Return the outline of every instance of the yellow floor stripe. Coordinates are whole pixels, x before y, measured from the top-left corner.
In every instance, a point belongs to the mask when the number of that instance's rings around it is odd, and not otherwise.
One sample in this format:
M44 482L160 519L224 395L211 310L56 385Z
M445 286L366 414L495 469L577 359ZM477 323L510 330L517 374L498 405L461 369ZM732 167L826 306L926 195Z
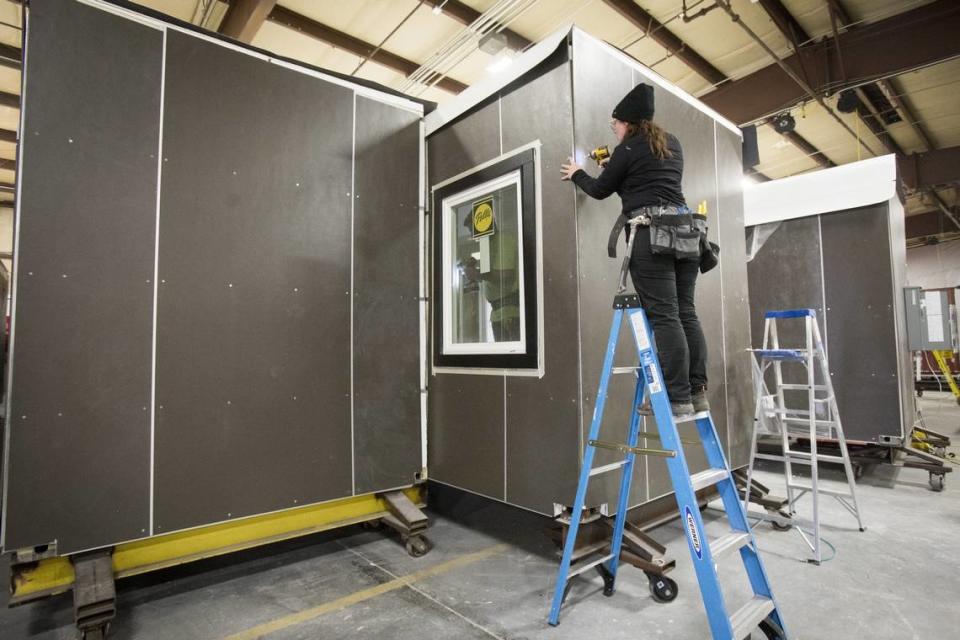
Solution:
M498 544L474 553L465 555L364 590L359 591L334 601L268 622L229 636L224 640L253 640L289 627L353 605L419 581L445 573L480 561L506 550L509 545Z

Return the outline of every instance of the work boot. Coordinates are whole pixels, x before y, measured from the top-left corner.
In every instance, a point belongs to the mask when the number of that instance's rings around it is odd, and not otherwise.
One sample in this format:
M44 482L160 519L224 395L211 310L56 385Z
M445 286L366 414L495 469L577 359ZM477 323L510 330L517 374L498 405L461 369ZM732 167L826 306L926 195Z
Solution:
M673 415L676 418L688 416L694 414L694 408L693 404L689 402L679 403L671 402L671 407Z
M694 409L697 413L710 411L705 389L702 391L691 394L691 401Z

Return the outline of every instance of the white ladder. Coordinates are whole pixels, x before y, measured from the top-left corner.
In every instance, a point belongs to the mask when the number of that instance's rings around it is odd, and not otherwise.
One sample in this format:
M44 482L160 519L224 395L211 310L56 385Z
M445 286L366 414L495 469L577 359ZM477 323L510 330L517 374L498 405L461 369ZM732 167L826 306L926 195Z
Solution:
M819 565L822 561L819 510L821 494L833 497L856 518L860 532L864 530L855 490L855 480L827 362L813 308L766 312L765 317L763 348L754 351L757 358L754 369L756 408L744 502L745 509L749 503L753 470L756 459L784 462L789 513L796 516L796 502L806 494L811 495L813 530L810 535L798 526L794 527L813 552L811 563ZM777 331L777 319L803 319L805 324L805 347L800 349L781 348ZM845 471L848 488L847 492L821 487L818 472L820 462L842 464ZM780 434L782 450L780 455L758 453L758 430L768 423ZM783 383L783 363L799 363L805 368L807 382L803 384ZM787 408L786 392L807 392L806 409ZM792 464L810 466L810 484L804 484L793 478ZM818 443L823 440L836 441L840 455L829 455L818 452ZM809 438L810 452L790 448L790 438ZM770 394L765 383L765 373L772 364L775 388Z

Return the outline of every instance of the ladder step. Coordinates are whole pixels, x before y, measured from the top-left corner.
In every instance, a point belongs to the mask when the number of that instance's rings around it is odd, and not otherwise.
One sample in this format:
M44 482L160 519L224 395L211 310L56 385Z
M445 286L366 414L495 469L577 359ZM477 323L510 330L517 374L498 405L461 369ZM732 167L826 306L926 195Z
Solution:
M756 351L763 360L797 361L802 362L806 361L809 353L806 349L761 349Z
M598 475L621 468L626 464L627 460L623 460L616 462L605 465L591 469L589 475L591 477Z
M780 385L780 389L787 390L809 390L811 387L807 384L802 384L784 383ZM813 389L817 391L829 391L828 387L825 385L818 385L813 385Z
M817 492L828 495L855 499L855 497L849 493L841 491L818 487ZM813 491L812 485L796 483L788 483L789 488L798 489L809 491Z
M615 375L622 374L631 374L637 372L640 367L613 367L610 372Z
M713 485L717 484L725 479L729 478L729 473L724 469L711 468L691 475L691 483L695 492Z
M843 456L836 456L824 454L817 454L816 458L819 461L841 463L845 462ZM789 450L788 452L791 457L795 457L807 460L811 460L813 458L812 453L801 451Z
M677 424L688 422L693 422L701 419L708 418L710 414L709 411L705 411L692 414L688 414L680 416L674 416L674 422Z
M570 571L567 579L568 581L572 578L585 572L599 565L612 559L614 555L609 554L605 556L580 566Z
M749 533L740 531L733 531L709 543L710 544L711 553L714 561L725 554L732 551L737 550L750 543L750 537Z
M782 455L774 454L764 454L758 453L753 456L757 459L779 462L784 462L786 458ZM828 462L843 464L843 457L831 456L820 454L817 461ZM793 459L795 456L791 456L793 464L811 465L809 454L806 458L800 457Z
M775 607L772 599L756 595L737 611L733 615L730 621L733 628L733 638L738 639L746 637L771 613L774 611Z
M810 421L809 417L791 417L788 416L781 418L782 421L787 422L799 423L808 425ZM826 426L834 429L837 425L836 421L822 420L814 420L816 427ZM776 413L785 413L779 411Z

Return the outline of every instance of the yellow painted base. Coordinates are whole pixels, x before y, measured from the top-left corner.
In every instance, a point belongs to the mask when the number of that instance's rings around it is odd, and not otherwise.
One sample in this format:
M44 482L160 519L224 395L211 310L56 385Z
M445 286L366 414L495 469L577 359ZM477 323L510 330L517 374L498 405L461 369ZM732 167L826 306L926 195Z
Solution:
M116 546L113 556L113 568L116 579L126 577L215 556L375 519L387 514L387 503L375 493L233 521L145 539ZM64 592L72 587L74 580L74 568L68 556L45 559L32 566L13 567L10 604L14 605ZM403 491L412 502L422 506L424 496L421 487L411 487Z

